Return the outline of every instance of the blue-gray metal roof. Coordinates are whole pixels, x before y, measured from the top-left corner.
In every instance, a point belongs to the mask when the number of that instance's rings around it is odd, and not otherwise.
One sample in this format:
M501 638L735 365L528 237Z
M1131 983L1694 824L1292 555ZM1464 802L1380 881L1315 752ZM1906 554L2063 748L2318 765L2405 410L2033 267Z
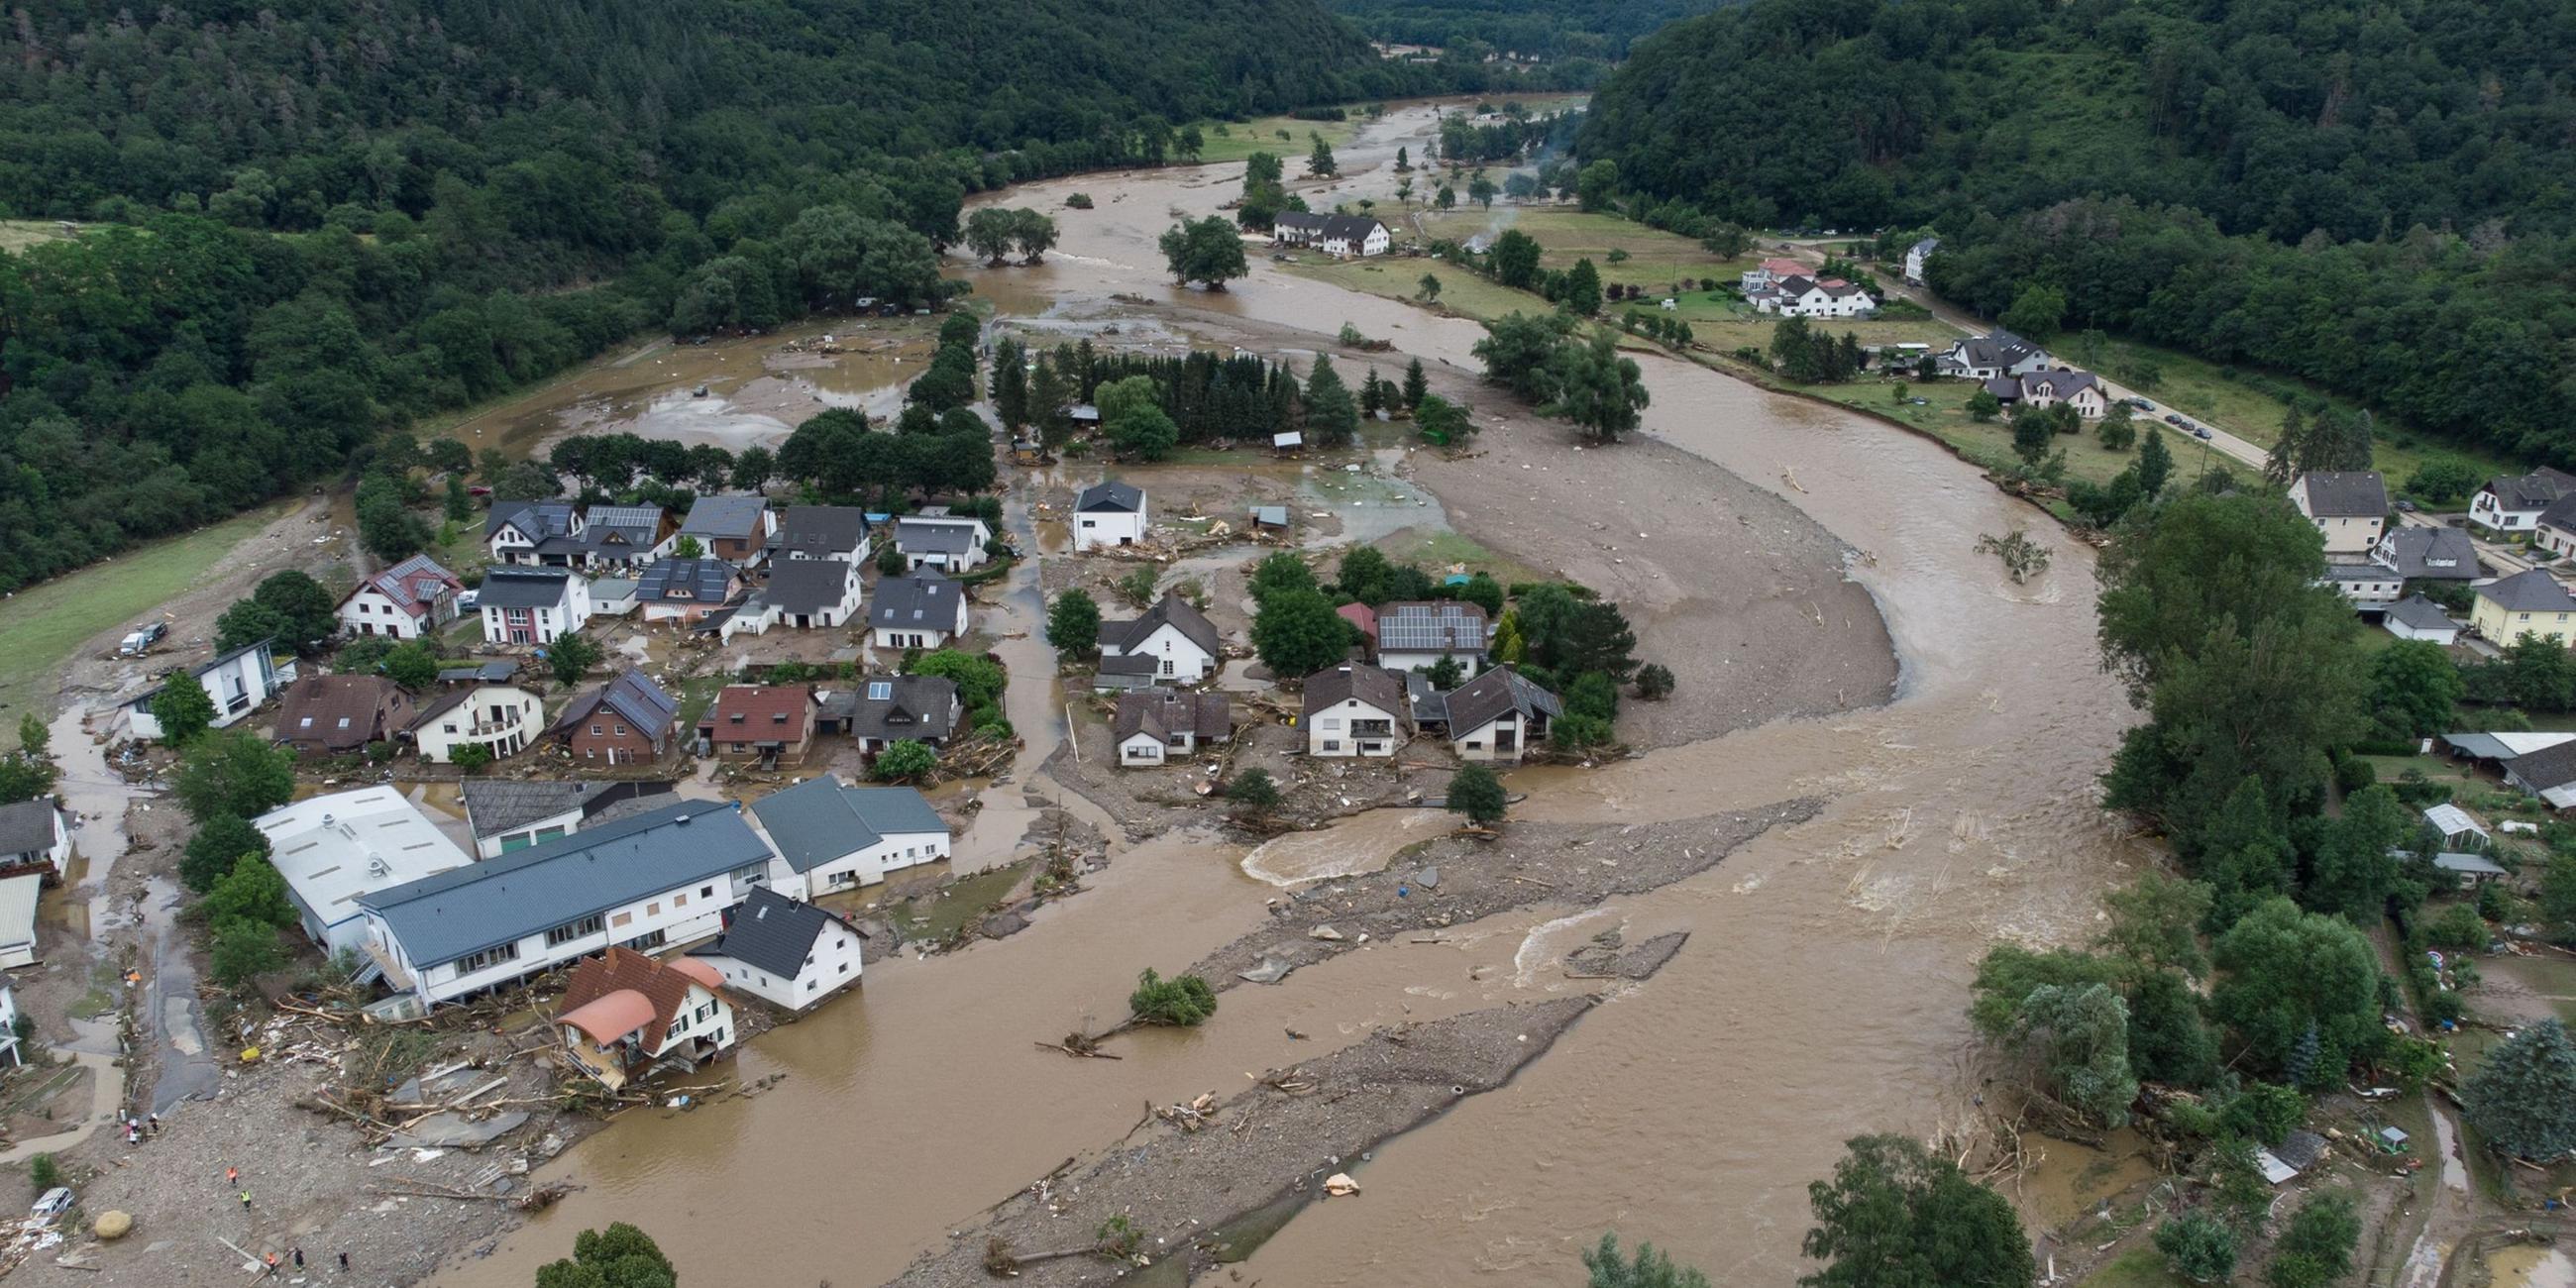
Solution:
M681 529L683 534L736 538L759 535L767 505L765 497L748 495L714 495L697 498Z
M835 777L825 774L754 801L749 808L776 846L778 855L800 874L842 856L879 844L883 837L868 826L844 796L845 789Z
M957 583L944 577L923 574L914 576L881 578L870 614L871 625L888 628L925 627L945 632L954 630L957 622L957 607L962 595Z
M910 787L891 786L846 787L844 795L863 822L874 831L885 835L947 832L947 825L920 792Z
M689 800L362 897L359 905L383 919L415 966L440 964L768 859L771 852L731 805Z

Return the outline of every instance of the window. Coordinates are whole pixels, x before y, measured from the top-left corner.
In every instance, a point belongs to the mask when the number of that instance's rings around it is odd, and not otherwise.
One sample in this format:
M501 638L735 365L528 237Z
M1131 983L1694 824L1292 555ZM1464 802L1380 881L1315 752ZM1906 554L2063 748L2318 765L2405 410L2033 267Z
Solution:
M1337 740L1326 740L1323 744L1323 751L1328 753L1333 752L1338 752L1341 748L1341 743Z
M871 681L868 687L868 698L873 701L885 701L891 699L892 686L890 681Z
M686 906L688 901L689 896L684 892L675 895L673 898L673 906L675 910Z
M673 1022L666 1031L665 1043L677 1039L685 1029L688 1023L688 1017L683 1016Z
M519 956L519 946L515 941L475 953L459 959L455 964L458 975L469 974L489 967L516 960Z
M589 935L601 933L605 928L602 916L594 915L553 928L545 934L548 947L559 947L573 940Z
M614 725L614 731L617 736L625 736L628 732L628 728L622 723Z
M625 941L622 946L635 950L643 951L662 947L666 942L666 934L658 929Z
M808 992L815 992L819 987L819 981L808 981Z
M647 904L645 911L648 916L659 915L662 909L659 901L654 901Z
M337 727L341 729L346 729L350 727L350 718L345 716L338 719L337 723Z
M846 975L850 968L848 963L845 961L840 964L838 973Z
M630 924L633 914L629 912L620 912L610 919L609 924L614 927L622 928Z
M703 1021L713 1017L717 1008L715 1002L711 1001L699 1007L694 1013L693 1019L697 1021Z
M712 898L714 887L711 885L701 886L699 894L703 898Z
M601 724L594 723L589 728L590 735L597 736L602 735L603 729Z

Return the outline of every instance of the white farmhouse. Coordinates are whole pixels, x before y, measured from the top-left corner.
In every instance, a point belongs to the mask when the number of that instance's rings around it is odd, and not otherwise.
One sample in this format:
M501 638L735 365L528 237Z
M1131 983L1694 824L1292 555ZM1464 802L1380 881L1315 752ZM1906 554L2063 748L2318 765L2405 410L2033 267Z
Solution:
M1273 222L1273 244L1307 247L1330 255L1367 257L1382 255L1391 250L1392 236L1387 226L1373 217L1291 211L1279 214Z
M289 898L306 934L330 953L363 948L367 920L357 901L368 895L468 865L472 860L396 788L381 785L297 801L253 820L270 844L271 861L287 884Z
M1304 686L1301 723L1310 755L1329 757L1391 757L1410 732L1410 705L1403 680L1390 671L1362 664L1345 664L1307 677Z
M53 796L42 796L29 800L0 806L0 871L49 869L58 876L66 869L72 848L64 811Z
M1168 593L1138 619L1101 622L1099 633L1101 688L1129 688L1155 684L1192 684L1204 679L1216 669L1221 647L1220 633L1200 610L1176 594Z
M588 578L559 567L495 567L487 569L478 593L477 606L483 618L485 642L498 645L541 645L580 630L592 616Z
M271 656L269 639L223 653L185 675L201 686L213 701L216 713L211 726L221 729L239 721L298 678L292 658L281 665ZM131 699L124 706L130 731L136 739L157 740L162 736L161 726L151 712L151 702L162 690L158 686ZM179 681L175 673L170 682Z
M790 1011L802 1011L862 979L864 937L847 919L767 889L755 889L732 917L724 934L714 943L692 951L691 956L714 966L727 986Z
M368 578L339 603L337 614L343 632L351 636L380 635L398 639L415 639L435 631L458 616L457 596L464 590L460 580L425 555L416 555Z
M1877 302L1865 288L1839 278L1816 279L1801 274L1782 278L1769 289L1747 297L1758 312L1787 317L1829 318L1854 318L1868 316L1876 311Z
M1079 492L1075 506L1073 540L1076 553L1099 547L1132 545L1144 538L1150 525L1147 494L1131 484L1105 480Z
M879 882L889 872L949 858L952 836L945 822L918 791L908 787L852 787L827 773L754 801L749 810L774 851L765 883L771 888L802 899Z
M1524 678L1508 666L1496 666L1446 695L1445 710L1452 747L1461 760L1516 764L1546 736L1552 720L1563 715L1560 701L1553 693Z

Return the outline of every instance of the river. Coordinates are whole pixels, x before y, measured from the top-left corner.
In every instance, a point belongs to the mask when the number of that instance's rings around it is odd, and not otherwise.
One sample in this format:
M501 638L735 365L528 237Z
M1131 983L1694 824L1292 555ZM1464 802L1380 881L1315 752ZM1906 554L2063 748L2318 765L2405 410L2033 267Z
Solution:
M1845 412L1780 397L1675 359L1646 358L1647 432L1777 493L1862 553L1851 572L1875 596L1900 656L1902 680L1893 703L1831 717L1785 720L1597 769L1520 770L1518 818L1604 824L1693 817L1815 793L1831 802L1816 821L1764 835L1703 876L1586 914L1541 907L1488 920L1443 946L1378 946L1299 972L1279 988L1236 988L1208 1027L1121 1039L1121 1061L1070 1061L1035 1044L1118 1017L1138 969L1179 967L1256 924L1273 889L1240 871L1243 847L1186 830L1135 839L1081 897L1042 910L1026 933L941 959L871 963L863 991L744 1050L738 1076L792 1075L766 1097L682 1113L632 1113L545 1169L587 1188L437 1282L468 1288L521 1288L584 1227L631 1219L654 1233L691 1285L876 1283L973 1214L1073 1155L1109 1146L1137 1123L1141 1105L1242 1088L1245 1077L1385 1025L1550 994L1569 985L1528 967L1603 927L1694 933L1663 973L1598 1010L1514 1082L1381 1149L1360 1173L1366 1195L1306 1211L1239 1271L1273 1286L1577 1283L1575 1252L1609 1229L1653 1242L1726 1284L1787 1284L1797 1276L1808 1181L1827 1173L1849 1134L1930 1131L1968 1117L1966 987L1976 956L1996 936L2055 943L2089 934L2100 890L2148 857L2098 810L2095 778L2131 715L2095 665L2092 555L1933 443ZM1204 214L1233 193L1239 165L1059 179L997 197L1063 213L1064 243L1045 266L1010 277L1013 309L1108 310L1112 292L1329 336L1346 320L1430 362L1470 369L1477 326L1276 272L1265 262L1220 298L1171 287L1152 244L1175 210ZM1346 193L1392 188L1382 162L1427 135L1429 112L1408 107L1342 148ZM1975 538L2026 526L2057 555L2051 572L2017 587ZM1406 838L1399 819L1381 814L1338 831L1356 865ZM1331 860L1328 838L1301 842L1301 865ZM1093 212L1061 211L1074 190L1094 197ZM1015 723L1037 705L1015 691Z

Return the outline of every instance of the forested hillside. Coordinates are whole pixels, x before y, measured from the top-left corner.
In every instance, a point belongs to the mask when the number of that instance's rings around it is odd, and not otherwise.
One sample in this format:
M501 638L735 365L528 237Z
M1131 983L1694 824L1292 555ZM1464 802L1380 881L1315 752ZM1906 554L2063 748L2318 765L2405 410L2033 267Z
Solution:
M1490 50L1547 58L1607 61L1625 57L1632 43L1678 19L1708 11L1730 0L1330 0L1331 8L1350 19L1373 40L1453 48L1472 43Z
M167 7L29 0L0 22L0 218L91 219L115 226L0 258L0 591L240 508L364 455L385 430L548 373L675 314L699 329L767 326L860 293L916 300L937 291L932 243L951 239L967 192L1019 178L1177 155L1179 120L1447 88L1462 68L1387 63L1312 0L1022 0L755 0L717 5L650 0L271 0Z
M2401 7L2342 0L2273 0L2217 6L2162 0L2044 5L2031 0L1760 0L1668 28L1601 87L1580 144L1586 160L1613 160L1625 189L1736 223L1937 230L1934 288L1991 315L2034 288L2063 294L2066 327L2096 327L2296 373L2437 432L2562 464L2576 464L2576 429L2565 422L2566 341L2576 338L2576 200L2568 176L2576 155L2576 4L2563 0L2432 0Z

